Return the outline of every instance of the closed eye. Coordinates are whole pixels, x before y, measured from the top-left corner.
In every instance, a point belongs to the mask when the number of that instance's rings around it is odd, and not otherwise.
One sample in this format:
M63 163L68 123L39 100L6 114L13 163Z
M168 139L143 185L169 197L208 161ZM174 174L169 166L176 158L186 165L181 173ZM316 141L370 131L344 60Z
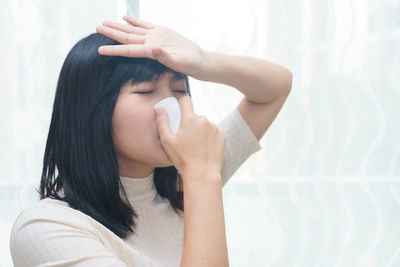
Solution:
M150 94L155 91L147 91L145 92L135 92L138 94ZM174 92L183 93L181 94L185 94L188 92L184 90L177 90Z
M174 92L183 93L181 94L185 94L188 92L185 90L177 90Z
M145 92L135 92L138 94L149 94L153 92L154 91L149 91Z

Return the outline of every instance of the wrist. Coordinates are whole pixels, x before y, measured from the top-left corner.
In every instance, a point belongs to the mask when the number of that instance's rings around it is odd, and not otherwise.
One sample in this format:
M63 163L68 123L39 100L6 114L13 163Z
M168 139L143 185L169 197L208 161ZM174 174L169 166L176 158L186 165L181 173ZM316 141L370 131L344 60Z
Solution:
M192 167L188 167L184 169L181 173L182 178L183 182L188 181L198 181L202 182L207 181L213 182L214 181L221 181L221 173L219 169L215 168L211 168L208 166L203 167L199 166L196 166Z
M212 52L204 50L202 50L201 62L200 65L199 70L195 73L191 75L194 78L198 80L207 81L208 77L212 63Z

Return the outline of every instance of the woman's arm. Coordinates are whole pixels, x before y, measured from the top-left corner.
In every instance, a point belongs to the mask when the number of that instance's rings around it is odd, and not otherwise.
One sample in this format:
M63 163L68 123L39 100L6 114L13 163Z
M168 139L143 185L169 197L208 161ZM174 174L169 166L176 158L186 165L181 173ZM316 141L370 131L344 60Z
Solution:
M264 135L278 114L286 100L290 92L292 85L292 73L287 69L277 64L264 60L248 56L228 55L214 52L204 51L202 55L203 60L200 68L196 73L191 76L197 79L207 81L225 84L235 88L244 94L244 98L239 104L237 108L239 112L251 129L258 140Z
M208 167L200 167L186 172L182 174L184 182L184 243L183 254L181 262L181 267L194 266L206 266L211 267L216 266L220 267L229 266L226 237L222 193L221 177L219 172L208 172Z
M200 70L191 76L200 80L225 84L235 88L245 95L247 99L255 103L269 103L288 93L291 89L292 77L292 73L287 69L277 64L268 61L253 57L247 56L231 55L208 51L204 51L203 56L203 61Z
M254 103L270 103L289 92L292 84L292 73L287 69L277 64L264 60L247 56L230 55L208 51L204 50L195 43L169 28L146 21L130 16L124 16L124 20L133 25L124 25L119 23L108 21L97 27L96 31L121 43L121 45L115 45L103 46L99 48L99 53L103 55L134 57L146 57L154 59L174 70L191 76L200 80L215 82L229 85L237 89L245 95L246 99Z
M179 99L181 114L181 119L178 131L175 136L169 127L168 116L162 107L156 109L156 124L160 137L160 142L171 161L182 177L183 184L184 228L184 242L181 266L204 266L217 267L229 266L227 251L222 195L222 185L221 172L223 165L226 136L215 124L209 122L206 117L194 114L192 102L188 94Z
M292 81L292 75L290 71L280 65L260 59L248 56L228 55L204 50L195 43L169 28L161 25L159 25L130 16L124 16L124 20L133 25L125 25L110 21L106 21L101 25L96 28L96 31L121 43L121 45L111 45L99 47L99 53L103 55L115 56L138 57L146 57L154 59L174 70L191 76L200 80L208 81L226 84L236 88L245 95L247 99L255 103L268 103L278 98L290 90Z

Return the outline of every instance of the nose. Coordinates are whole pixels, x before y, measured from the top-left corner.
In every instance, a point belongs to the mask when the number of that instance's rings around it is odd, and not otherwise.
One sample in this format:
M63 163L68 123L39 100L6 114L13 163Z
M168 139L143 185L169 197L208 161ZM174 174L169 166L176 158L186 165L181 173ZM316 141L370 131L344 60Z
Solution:
M155 110L159 107L163 107L166 111L168 113L168 117L170 126L173 133L176 134L177 131L179 127L181 115L180 109L178 101L175 97L171 97L163 99L161 101L154 105Z
M163 99L170 97L176 97L173 93L171 88L169 86L165 86L161 88L159 88L157 96L153 105L157 103Z

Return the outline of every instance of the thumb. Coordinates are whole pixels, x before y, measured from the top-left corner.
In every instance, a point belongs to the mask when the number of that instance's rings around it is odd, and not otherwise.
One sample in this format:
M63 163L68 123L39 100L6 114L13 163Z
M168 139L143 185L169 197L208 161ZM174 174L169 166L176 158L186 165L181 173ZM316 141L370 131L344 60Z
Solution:
M168 114L164 108L160 107L159 106L156 110L156 125L160 136L160 140L166 140L164 139L171 140L175 137L170 127L169 122Z

